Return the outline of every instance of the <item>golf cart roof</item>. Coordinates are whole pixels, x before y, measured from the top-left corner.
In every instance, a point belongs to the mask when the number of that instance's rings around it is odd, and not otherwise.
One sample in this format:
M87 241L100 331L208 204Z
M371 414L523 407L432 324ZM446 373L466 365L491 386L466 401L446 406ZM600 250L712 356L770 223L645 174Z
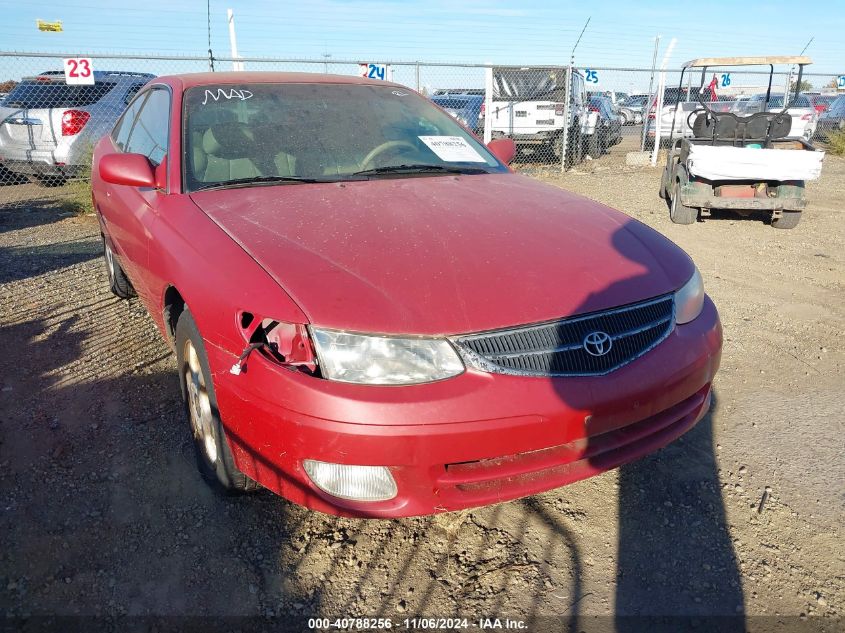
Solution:
M733 57L711 58L700 58L689 61L684 64L682 68L711 67L734 66L767 65L793 64L802 65L808 65L813 63L810 57L806 56L758 56L754 57Z

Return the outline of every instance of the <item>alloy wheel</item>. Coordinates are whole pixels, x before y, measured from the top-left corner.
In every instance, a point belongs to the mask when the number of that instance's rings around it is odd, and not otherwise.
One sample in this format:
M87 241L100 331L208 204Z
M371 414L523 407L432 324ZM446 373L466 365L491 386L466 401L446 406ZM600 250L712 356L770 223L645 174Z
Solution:
M183 370L186 388L190 420L194 436L201 444L208 462L213 466L216 462L218 457L216 427L211 408L208 390L196 350L189 339L185 344L183 350L184 366Z

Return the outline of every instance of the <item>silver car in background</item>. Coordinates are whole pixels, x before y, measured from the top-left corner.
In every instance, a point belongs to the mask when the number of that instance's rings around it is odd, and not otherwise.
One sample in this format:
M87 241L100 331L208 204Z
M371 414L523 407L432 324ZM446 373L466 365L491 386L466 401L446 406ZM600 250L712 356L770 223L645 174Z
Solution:
M144 73L113 71L94 71L94 85L67 85L62 71L49 71L39 75L22 79L0 104L0 166L12 173L35 177L53 183L60 183L89 168L88 161L92 146L103 136L108 133L135 93L155 75Z
M799 94L790 101L787 111L792 117L792 124L788 138L801 138L809 142L815 134L819 117L818 113L806 95ZM745 116L763 111L766 100L766 93L754 95L742 104L741 108L735 113ZM765 109L770 112L780 112L784 106L784 93L771 93Z

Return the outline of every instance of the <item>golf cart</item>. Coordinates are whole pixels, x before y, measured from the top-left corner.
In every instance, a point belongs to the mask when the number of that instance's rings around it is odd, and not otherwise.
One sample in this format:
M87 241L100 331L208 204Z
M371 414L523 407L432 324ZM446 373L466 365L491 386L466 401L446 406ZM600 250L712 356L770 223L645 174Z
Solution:
M671 221L678 224L691 224L712 209L730 209L746 215L754 211L771 211L771 225L776 228L794 228L798 223L805 204L805 181L820 177L824 155L803 138L790 137L792 122L788 109L798 96L804 66L812 63L810 58L802 56L700 58L683 64L679 88L680 94L688 70L701 67L701 81L696 102L678 103L675 109L669 140L669 151L660 186L660 196L669 201ZM743 116L730 112L716 112L704 98L708 91L713 99L712 90L705 88L707 68L769 65L768 87L760 111ZM769 111L775 64L798 65L798 72L794 91L783 100L783 108L778 111ZM686 117L688 133L674 139L676 117Z

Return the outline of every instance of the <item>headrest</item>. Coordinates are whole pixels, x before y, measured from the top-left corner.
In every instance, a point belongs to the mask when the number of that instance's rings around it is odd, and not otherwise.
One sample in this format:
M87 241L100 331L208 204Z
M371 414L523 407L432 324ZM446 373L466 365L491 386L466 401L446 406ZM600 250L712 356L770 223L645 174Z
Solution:
M205 128L217 124L232 122L237 120L236 113L228 107L222 107L220 106L214 107L210 104L208 106L191 113L188 122L191 129Z
M211 155L228 160L252 157L256 154L256 139L252 129L246 124L238 122L215 124L203 133L202 144L203 151Z

